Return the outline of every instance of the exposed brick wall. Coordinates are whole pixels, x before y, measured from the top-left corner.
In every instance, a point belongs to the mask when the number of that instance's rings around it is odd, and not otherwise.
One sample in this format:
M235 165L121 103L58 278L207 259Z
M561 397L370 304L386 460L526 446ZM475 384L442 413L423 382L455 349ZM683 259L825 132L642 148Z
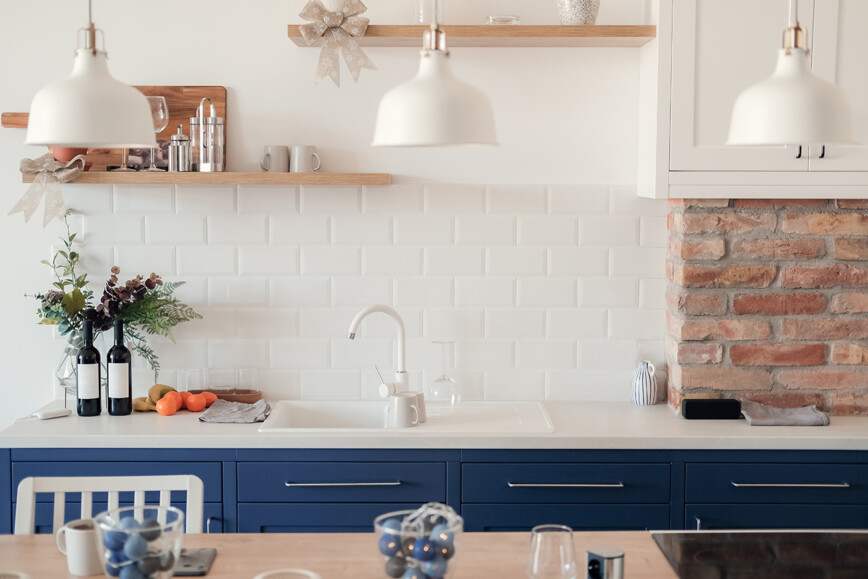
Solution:
M749 399L782 407L794 407L813 404L834 414L868 414L868 200L670 200L668 220L670 242L667 263L667 335L666 349L670 405L679 407L683 397Z

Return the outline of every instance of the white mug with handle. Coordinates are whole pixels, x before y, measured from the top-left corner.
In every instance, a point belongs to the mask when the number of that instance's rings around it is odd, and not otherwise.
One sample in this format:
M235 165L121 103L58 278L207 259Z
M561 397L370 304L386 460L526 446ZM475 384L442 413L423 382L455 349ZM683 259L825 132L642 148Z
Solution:
M316 146L293 146L290 159L290 172L314 172L319 170L321 166L320 158L316 152Z
M93 520L89 519L79 519L68 522L56 532L56 540L59 550L67 556L67 562L69 573L78 576L103 575L104 571L97 539L96 530Z
M390 396L385 409L386 418L385 422L387 428L401 428L412 427L418 425L420 421L420 417L416 399L416 393L405 391L403 392L398 392Z
M289 147L285 146L266 146L265 151L260 161L260 165L263 171L270 172L289 172Z

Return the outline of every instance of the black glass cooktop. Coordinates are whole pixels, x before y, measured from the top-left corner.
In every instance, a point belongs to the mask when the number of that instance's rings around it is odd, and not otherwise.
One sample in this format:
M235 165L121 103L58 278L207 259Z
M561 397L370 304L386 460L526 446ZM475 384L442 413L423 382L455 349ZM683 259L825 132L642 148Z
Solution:
M840 531L816 531L662 532L651 534L680 579L868 579L868 533Z

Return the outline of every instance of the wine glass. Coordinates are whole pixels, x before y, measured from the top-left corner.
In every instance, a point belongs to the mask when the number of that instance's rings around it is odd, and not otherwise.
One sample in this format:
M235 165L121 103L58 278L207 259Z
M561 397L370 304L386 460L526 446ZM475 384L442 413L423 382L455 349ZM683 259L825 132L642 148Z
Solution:
M459 403L460 399L460 394L458 385L456 380L452 375L454 368L454 349L455 341L445 340L433 340L431 343L440 344L442 351L442 368L441 373L429 386L426 396L427 400L431 402L444 402L453 407Z
M167 127L169 120L169 115L168 106L165 97L161 96L148 96L147 99L150 106L155 135L160 133ZM146 171L166 171L157 167L155 163L155 147L151 146L150 165Z
M532 528L531 543L531 548L527 564L527 574L530 579L577 579L578 573L571 528L563 525L540 525Z

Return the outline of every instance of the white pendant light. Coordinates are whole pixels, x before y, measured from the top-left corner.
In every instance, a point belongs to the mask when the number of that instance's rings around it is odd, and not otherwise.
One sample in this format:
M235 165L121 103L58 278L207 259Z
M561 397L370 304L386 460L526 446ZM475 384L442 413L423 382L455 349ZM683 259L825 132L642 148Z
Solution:
M89 0L89 25L86 29L86 46L76 50L73 71L69 77L45 86L34 97L31 105L25 144L76 147L148 147L156 145L149 104L141 92L112 78L108 71L105 52L96 49L96 30L91 18Z
M446 48L445 34L435 21L423 37L423 48L418 74L411 80L389 91L380 101L372 146L428 147L473 144L498 145L491 104L486 95L474 87L456 78L452 72L449 52Z
M768 79L750 87L740 94L734 105L728 141L728 145L819 145L854 142L851 109L846 95L840 87L816 77L811 71L805 33L799 25L797 15L798 7L797 0L790 0L790 25L784 33L783 48L778 51L778 61L773 75Z

